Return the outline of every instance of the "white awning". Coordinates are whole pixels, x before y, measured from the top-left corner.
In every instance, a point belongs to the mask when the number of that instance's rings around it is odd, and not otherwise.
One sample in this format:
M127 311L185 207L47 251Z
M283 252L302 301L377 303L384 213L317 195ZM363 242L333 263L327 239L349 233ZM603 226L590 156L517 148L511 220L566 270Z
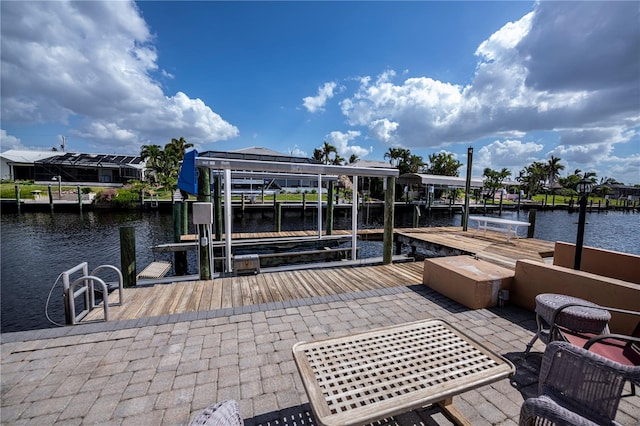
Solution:
M407 173L402 175L398 178L397 183L402 185L407 184L419 184L425 186L433 186L440 189L453 188L465 188L466 184L466 177L459 177L438 175L414 173ZM471 188L483 188L483 178L475 178L471 177Z

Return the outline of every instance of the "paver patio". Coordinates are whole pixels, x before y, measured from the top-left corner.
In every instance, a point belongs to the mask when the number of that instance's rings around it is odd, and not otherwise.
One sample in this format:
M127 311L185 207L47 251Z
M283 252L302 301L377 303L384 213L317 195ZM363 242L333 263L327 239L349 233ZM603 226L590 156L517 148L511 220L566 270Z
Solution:
M526 361L521 355L536 326L533 313L514 307L470 310L422 286L409 286L201 312L6 334L1 335L1 389L0 420L3 425L50 424L178 425L187 423L209 404L226 399L238 399L245 424L314 424L304 390L293 360L291 348L297 341L336 336L426 318L442 318L514 362L518 371L513 378L471 391L454 398L454 403L473 425L517 425L521 402L536 392L538 370L544 345L538 341ZM406 424L445 425L452 424L435 407L391 418L386 424ZM622 400L617 419L623 425L640 424L640 396Z

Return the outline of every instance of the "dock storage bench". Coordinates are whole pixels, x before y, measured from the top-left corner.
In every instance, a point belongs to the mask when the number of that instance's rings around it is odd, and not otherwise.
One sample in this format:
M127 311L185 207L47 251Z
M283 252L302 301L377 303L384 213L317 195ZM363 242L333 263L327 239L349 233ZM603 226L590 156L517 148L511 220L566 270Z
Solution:
M497 305L499 290L509 290L514 276L514 271L473 257L464 255L465 256L456 256L426 259L424 263L423 278L423 283L441 294L471 309L479 309Z
M246 274L256 274L260 273L260 260L258 255L254 254L248 255L238 255L234 256L234 272L239 275Z

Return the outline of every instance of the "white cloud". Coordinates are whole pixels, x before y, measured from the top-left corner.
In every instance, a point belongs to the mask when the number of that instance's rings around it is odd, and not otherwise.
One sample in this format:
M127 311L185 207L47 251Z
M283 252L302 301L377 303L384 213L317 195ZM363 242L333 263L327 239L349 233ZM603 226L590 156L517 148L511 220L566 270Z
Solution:
M172 96L164 95L160 83L151 77L158 69L154 38L135 4L131 2L2 2L2 110L3 122L24 123L61 123L80 122L71 134L88 139L104 150L136 151L140 144L152 142L161 144L178 134L193 143L207 143L236 137L238 129L224 120L199 99L192 99L180 91ZM167 79L173 77L162 69L161 74Z
M20 139L14 136L7 134L6 130L0 128L0 150L5 151L11 149L26 149L22 144Z
M523 165L531 163L540 159L540 154L545 146L534 142L523 142L519 140L509 140L501 141L497 140L481 148L474 153L473 166L473 176L482 175L485 168L490 168L496 170L500 170L505 167L512 172L512 177L516 177Z
M515 22L509 22L478 46L476 52L478 63L472 81L464 87L424 77L415 77L396 82L396 73L389 69L377 78L361 77L359 89L354 95L339 102L350 126L367 128L371 137L388 144L416 148L433 147L497 137L522 139L532 132L561 132L561 145L553 151L583 161L609 155L614 144L627 143L631 134L637 133L640 117L640 29L637 23L637 5L632 2L537 2L534 10ZM499 146L493 143L482 154L496 156ZM579 143L592 143L598 145L590 148L574 147ZM516 167L516 160L510 161Z
M334 131L327 135L326 140L335 147L339 155L347 160L348 160L351 155L355 155L360 158L366 156L369 152L369 150L360 146L354 145L350 145L348 144L361 135L360 131L349 131L345 133L337 131Z
M289 151L289 155L295 157L299 157L308 158L308 156L307 152L304 151L299 148L298 145L295 145L293 149L289 148L288 151Z
M328 82L318 88L318 94L315 96L310 96L303 98L303 105L309 112L314 113L319 111L323 111L328 100L334 97L336 93L336 89L338 88L337 83L333 82Z

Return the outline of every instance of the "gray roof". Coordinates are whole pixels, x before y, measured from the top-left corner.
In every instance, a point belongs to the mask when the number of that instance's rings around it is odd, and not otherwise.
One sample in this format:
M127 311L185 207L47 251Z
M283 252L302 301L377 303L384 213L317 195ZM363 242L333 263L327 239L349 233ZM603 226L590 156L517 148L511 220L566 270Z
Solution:
M50 151L26 150L11 149L0 153L0 157L4 158L9 162L16 163L31 164L37 161L56 156L61 154L55 151L48 150Z

